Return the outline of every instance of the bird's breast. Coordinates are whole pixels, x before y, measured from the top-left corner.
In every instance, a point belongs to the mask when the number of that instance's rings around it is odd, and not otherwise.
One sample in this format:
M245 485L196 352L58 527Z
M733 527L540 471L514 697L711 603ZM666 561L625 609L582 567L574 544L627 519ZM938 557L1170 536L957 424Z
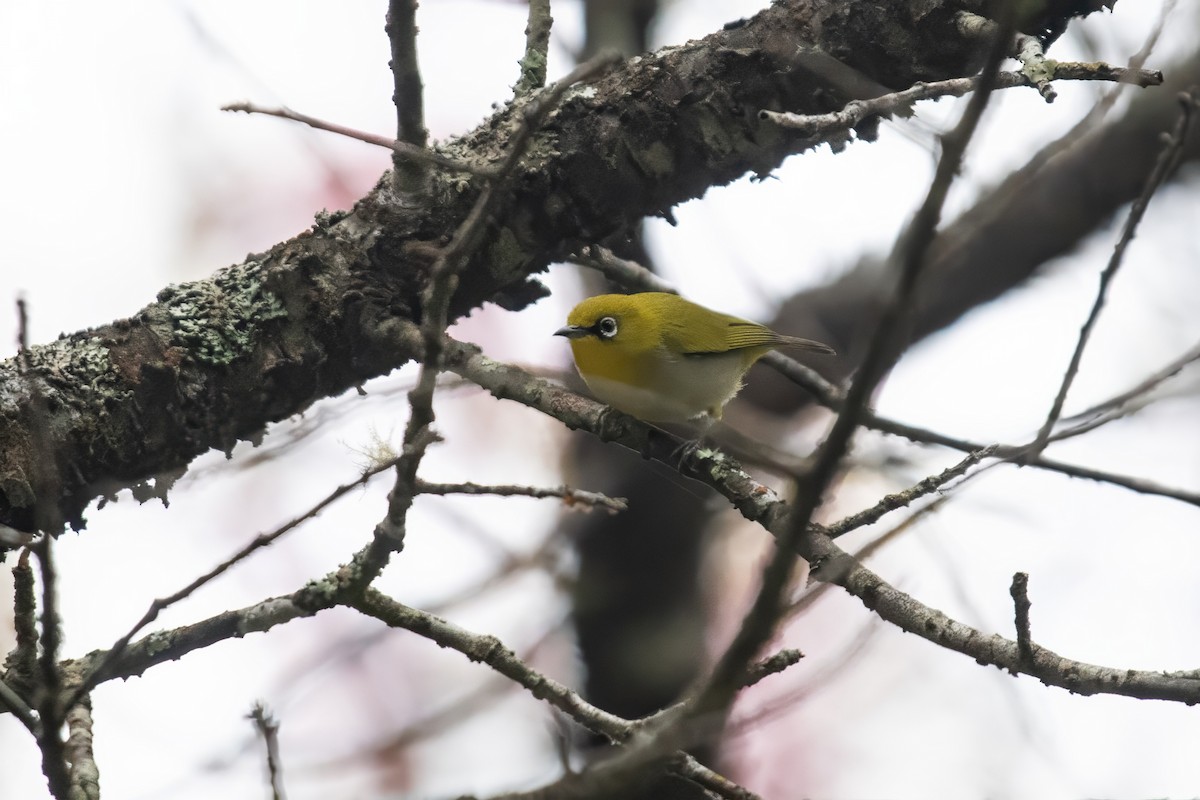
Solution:
M581 347L575 348L575 360L580 373L598 399L618 409L649 422L680 422L708 413L718 416L725 403L740 389L742 377L754 359L747 352L735 351L726 353L676 356L660 348L629 354L605 347L605 343L580 341Z

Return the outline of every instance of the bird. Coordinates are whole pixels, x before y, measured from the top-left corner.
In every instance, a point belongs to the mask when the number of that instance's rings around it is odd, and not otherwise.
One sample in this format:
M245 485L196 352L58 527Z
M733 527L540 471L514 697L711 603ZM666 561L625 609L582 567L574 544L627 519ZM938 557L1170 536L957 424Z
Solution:
M721 418L725 405L737 394L751 365L774 349L793 349L835 356L834 348L820 342L779 334L760 324L712 310L671 293L647 292L632 294L603 294L582 300L568 315L567 324L554 333L569 339L576 368L597 400L649 423L680 423L702 418L711 424Z

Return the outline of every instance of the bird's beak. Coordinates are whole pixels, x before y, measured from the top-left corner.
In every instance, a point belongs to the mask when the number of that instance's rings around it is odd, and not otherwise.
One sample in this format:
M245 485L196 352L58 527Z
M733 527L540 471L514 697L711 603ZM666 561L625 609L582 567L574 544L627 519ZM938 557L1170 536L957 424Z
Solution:
M575 325L568 325L557 330L554 334L556 336L563 336L572 339L583 337L589 334L590 330L581 326Z

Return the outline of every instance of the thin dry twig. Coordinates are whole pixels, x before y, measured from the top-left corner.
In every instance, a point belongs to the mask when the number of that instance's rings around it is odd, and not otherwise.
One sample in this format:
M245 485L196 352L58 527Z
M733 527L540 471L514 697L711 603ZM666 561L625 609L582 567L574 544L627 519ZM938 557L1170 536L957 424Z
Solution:
M158 617L162 611L192 595L198 590L256 552L272 544L284 535L317 516L327 507L358 487L364 486L375 476L392 468L398 459L391 459L369 467L356 480L339 486L299 515L271 531L260 534L235 553L173 594L153 600L144 615L106 652L105 656L87 676L82 680L69 699L68 706L73 705L105 679L105 672L123 653L135 636Z
M266 752L266 761L269 784L271 788L272 800L284 800L285 796L282 778L282 768L278 738L279 723L262 701L256 701L247 717L253 722L256 730L263 739Z
M1014 609L1016 640L1021 660L1028 664L1033 662L1033 646L1030 616L1031 603L1028 596L1028 585L1029 577L1027 573L1019 572L1013 575L1010 590L1010 594L1014 602Z
M432 150L406 142L354 129L304 114L285 107L263 107L250 102L239 102L221 106L222 111L267 115L302 123L310 127L392 150L396 159L429 164L486 178L495 178L499 171L487 165L470 164L447 157Z
M751 666L746 672L741 687L746 688L757 684L767 677L778 674L795 665L805 656L799 649L790 648L781 650L773 655Z
M581 265L594 269L616 284L645 291L656 291L677 294L675 287L639 263L618 257L608 248L595 244L579 246L570 254L570 260Z
M929 503L917 509L883 533L863 545L851 553L853 558L861 563L914 527L917 523L938 510L950 499L951 494L942 494ZM787 609L787 616L792 617L803 613L814 605L834 584L826 582L817 582L815 586L811 581L817 577L810 571L810 583L795 601ZM961 484L956 484L951 490L957 489Z
M360 589L371 583L387 563L391 554L403 546L407 514L417 491L416 473L427 449L437 438L432 427L434 421L433 398L437 377L442 370L443 335L449 321L450 301L457 289L459 272L482 243L494 208L507 194L512 177L533 135L573 84L589 79L618 60L616 54L602 54L577 67L561 80L532 98L508 146L508 151L500 167L500 177L482 189L466 219L460 224L448 245L439 251L422 297L421 352L422 366L416 386L409 393L410 414L405 430L401 455L395 466L396 475L385 518L377 525L370 545L354 557L356 572L352 582Z
M1132 205L1123 227L1121 235L1105 268L1101 273L1096 298L1082 327L1074 350L1048 414L1031 448L1032 453L1040 453L1048 443L1051 431L1060 417L1065 400L1079 368L1083 354L1095 325L1105 304L1110 286L1121 266L1126 252L1154 194L1178 166L1200 95L1200 89L1180 96L1181 113L1174 129L1167 137L1155 165L1147 179L1142 192Z
M498 674L493 674L478 685L418 719L407 722L403 728L389 734L384 740L372 744L368 749L334 757L306 765L307 769L325 770L363 762L391 759L416 744L444 733L479 715L487 707L508 697L517 684ZM565 623L565 618L549 625L537 639L522 649L521 661L529 663L555 635L560 634ZM392 634L392 629L384 627L376 636ZM554 719L560 721L570 718L554 711Z
M966 474L968 470L982 460L991 456L996 448L988 447L971 453L956 464L937 474L927 477L906 490L886 495L871 507L846 517L836 523L826 526L825 531L830 538L836 538L860 527L873 524L891 511L908 506L917 499L942 489L947 483Z
M823 136L852 128L869 117L899 114L908 111L918 101L948 97L960 97L978 90L982 75L916 84L908 89L867 100L853 100L839 111L816 115L802 115L761 109L759 117L796 131L805 136ZM1159 71L1118 67L1102 64L1054 62L1053 77L1059 80L1088 80L1134 84L1142 87L1160 85L1164 78ZM1020 72L1001 72L995 76L995 88L1003 89L1034 85L1027 76Z
M12 713L26 728L32 734L36 737L40 736L40 724L34 712L24 700L4 680L0 678L0 711L6 710Z
M861 628L847 645L841 647L836 655L831 657L814 673L806 675L802 684L785 691L780 692L758 703L756 707L731 717L725 732L725 742L749 733L755 726L759 726L787 713L848 675L847 667L865 655L872 644L878 641L877 637L881 624L876 617Z
M458 483L432 483L417 479L417 493L441 495L455 494L470 495L487 495L504 497L561 498L566 506L573 508L579 507L585 510L599 507L611 513L616 513L628 510L628 504L626 498L612 498L600 493L574 489L564 486L551 488L520 485L483 485L470 482Z
M1038 454L1030 454L1029 445L991 444L949 435L890 419L869 411L864 414L863 426L891 435L899 436L918 443L937 445L967 453L993 447L992 457L1004 460L1020 460L1021 465L1034 467L1066 475L1115 485L1140 493L1171 498L1200 507L1200 494L1137 477L1065 462ZM840 409L845 401L843 392L811 369L779 353L770 353L761 360L813 395L819 404L835 410Z
M38 659L40 683L38 689L39 735L38 743L42 756L42 768L52 795L58 800L68 800L70 789L70 777L61 729L68 706L61 704L63 693L62 675L58 663L61 634L57 603L57 572L53 557L52 535L45 533L32 547L39 561L42 588L41 617L41 647Z
M1053 442L1059 441L1086 433L1110 422L1128 415L1145 404L1130 407L1133 402L1141 399L1148 404L1147 398L1153 390L1163 383L1179 374L1184 368L1200 359L1200 343L1127 390L1094 405L1089 408L1062 421L1077 423L1052 434L1047 441Z
M369 587L360 597L351 597L348 602L350 606L393 627L412 631L444 647L461 652L471 660L483 663L528 690L536 697L562 712L587 729L617 743L628 740L635 732L635 724L588 703L573 691L531 668L494 636L474 634L436 616L408 607ZM677 774L714 791L736 786L684 753L677 753L672 769ZM727 797L744 797L740 795L723 794Z
M810 473L797 482L796 493L785 525L777 538L777 548L763 572L761 588L732 642L718 660L707 683L696 695L694 709L689 715L726 714L737 689L738 677L768 640L784 613L786 594L797 550L811 533L809 523L841 463L876 386L886 372L891 341L909 311L928 248L933 241L949 189L960 170L968 144L977 129L989 99L1015 23L1014 10L1009 8L990 48L979 81L958 125L943 139L941 155L927 196L896 244L892 260L899 277L894 294L882 312L859 369L846 394L845 402L823 444L818 448Z
M37 660L38 646L36 583L30 561L30 549L23 549L12 569L13 583L13 625L15 636L15 646L4 660L5 676L27 689L36 685L38 664ZM36 736L40 736L40 723L35 713L15 689L6 683L0 682L0 699L26 726Z
M42 536L30 545L29 549L37 558L41 583L41 633L34 675L37 682L38 735L37 739L42 758L42 769L52 795L58 800L67 800L70 789L70 779L61 729L68 706L62 703L63 695L62 675L58 663L61 640L61 625L57 601L57 572L53 555L53 535L62 527L61 515L47 506L47 497L58 497L57 486L58 482L57 465L48 457L43 474L34 479L39 495L36 504L35 519ZM18 313L18 374L29 385L34 417L30 426L35 448L49 440L44 413L45 402L30 362L28 338L28 310L24 297L18 297L16 302ZM43 452L50 453L53 449L39 447Z
M418 0L389 0L385 24L385 31L389 39L391 55L389 66L393 75L393 92L392 99L397 115L397 140L412 145L421 150L425 150L428 134L424 121L423 86L417 59L417 28L415 16ZM404 159L393 153L393 181L397 190L415 192L423 187L425 172L423 163Z
M515 96L521 97L543 87L546 80L549 42L553 19L551 15L550 0L529 0L528 20L525 31L526 41L525 53L520 63L520 77L514 91Z

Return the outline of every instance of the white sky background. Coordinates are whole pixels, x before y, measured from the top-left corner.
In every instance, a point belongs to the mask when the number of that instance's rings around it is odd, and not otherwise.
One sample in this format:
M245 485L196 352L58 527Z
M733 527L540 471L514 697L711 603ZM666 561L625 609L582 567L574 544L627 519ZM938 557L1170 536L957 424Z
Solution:
M394 125L382 3L111 2L0 5L0 290L0 356L15 352L15 296L29 300L32 342L133 314L168 283L197 279L307 228L316 210L349 206L388 165L387 152L273 119L221 113L220 104L249 98L386 134ZM1077 696L1009 676L884 628L842 678L745 736L741 778L768 797L924 797L1193 796L1200 792L1196 712L1175 704ZM488 671L405 633L389 632L357 661L315 666L380 627L343 611L220 645L95 692L96 749L105 795L126 798L261 798L261 760L244 714L261 697L281 716L285 775L291 799L375 796L364 773L315 766L434 711L489 678ZM996 469L871 565L925 602L989 632L1011 633L1010 575L1030 571L1035 639L1066 656L1114 666L1175 670L1200 665L1197 509L1042 472ZM403 373L368 385L371 395L327 400L303 419L273 427L268 446L303 424L317 429L281 459L239 470L257 452L242 444L230 463L217 453L200 459L164 508L128 498L90 514L87 532L60 540L65 656L108 646L140 616L153 597L171 593L259 532L276 526L355 474L373 437L403 430ZM740 182L677 209L678 227L652 222L649 242L668 277L694 299L751 317L765 317L790 291L828 279L865 248L886 249L929 183L930 152L886 125L880 143L793 158L767 183ZM1036 430L1051 400L1116 234L1110 231L1029 285L917 348L891 375L878 403L885 414L976 439L1015 440ZM1130 253L1068 402L1068 414L1135 382L1197 341L1200 198L1179 186L1158 197ZM441 139L473 127L510 93L523 41L524 7L517 3L426 0L420 9L420 52L431 133ZM531 500L419 500L406 549L384 576L384 588L411 605L428 606L491 573L498 547L528 552L552 529L558 508ZM510 691L487 716L407 754L392 787L432 797L528 785L555 773L551 726L540 704ZM462 390L439 399L439 427L446 439L422 468L428 478L559 484L560 426L521 408ZM157 625L177 626L294 589L338 564L365 542L384 509L386 477L165 614ZM1184 395L1054 452L1061 457L1200 489L1196 401ZM955 208L1077 119L1095 98L1097 86L1061 84L1057 103L1046 107L1031 90L1001 93L952 201ZM549 336L577 295L570 271L559 267L547 279L557 295L517 315L489 308L458 328L498 358L563 367L564 344ZM524 651L564 614L549 577L535 572L446 615ZM788 634L811 658L755 695L769 699L816 676L870 620L858 602L835 596ZM1086 24L1103 58L1120 63L1140 47L1160 3L1124 1ZM45 797L35 749L18 722L0 715L0 797ZM726 0L679 0L664 16L657 37L665 45L705 34L761 4ZM957 459L885 444L917 460L901 477L862 468L847 478L838 503L847 512ZM578 5L556 0L551 76L562 75L580 38ZM577 682L570 640L560 636L538 648L534 662L560 679ZM1166 66L1196 28L1184 8L1151 63ZM936 124L953 119L953 103L921 109ZM1059 59L1085 56L1073 37L1053 49Z

